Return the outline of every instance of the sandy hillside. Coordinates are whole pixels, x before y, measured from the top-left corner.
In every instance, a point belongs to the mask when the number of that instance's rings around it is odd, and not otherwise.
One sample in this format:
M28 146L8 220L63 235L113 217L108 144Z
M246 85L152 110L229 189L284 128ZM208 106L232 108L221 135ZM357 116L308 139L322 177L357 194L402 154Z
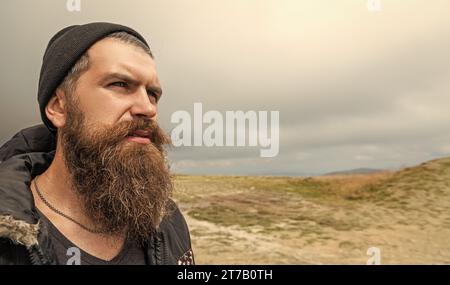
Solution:
M366 252L370 246L381 249L381 264L450 264L450 158L432 161L396 172L388 172L364 175L326 176L310 178L271 177L185 176L179 175L175 177L176 192L175 197L186 216L191 232L197 264L366 264L369 257Z

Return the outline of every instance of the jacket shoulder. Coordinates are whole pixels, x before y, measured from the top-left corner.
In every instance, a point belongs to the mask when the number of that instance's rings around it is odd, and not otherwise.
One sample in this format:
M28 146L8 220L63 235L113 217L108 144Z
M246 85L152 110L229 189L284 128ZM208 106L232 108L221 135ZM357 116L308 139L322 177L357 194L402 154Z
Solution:
M28 251L25 246L20 245L12 243L10 240L4 238L0 238L0 265L29 265L31 264Z
M160 228L166 247L166 261L171 264L194 264L194 259L189 229L185 219L175 202L171 201L168 214L161 224Z
M15 155L33 152L50 152L56 148L56 139L54 135L42 124L34 126L22 130L17 133L8 141L0 147L0 162L5 161Z

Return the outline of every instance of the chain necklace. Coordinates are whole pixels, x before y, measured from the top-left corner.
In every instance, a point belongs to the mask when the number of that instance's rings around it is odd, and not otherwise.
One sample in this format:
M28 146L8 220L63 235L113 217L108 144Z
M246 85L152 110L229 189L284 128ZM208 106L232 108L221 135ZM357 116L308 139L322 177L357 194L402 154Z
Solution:
M40 198L46 205L48 207L53 211L59 215L71 221L79 226L85 230L95 234L98 234L102 232L88 227L75 220L75 219L69 216L57 209L52 205L48 202L42 194L37 185L37 183L36 181L39 176L37 176L33 181L36 191L38 194Z

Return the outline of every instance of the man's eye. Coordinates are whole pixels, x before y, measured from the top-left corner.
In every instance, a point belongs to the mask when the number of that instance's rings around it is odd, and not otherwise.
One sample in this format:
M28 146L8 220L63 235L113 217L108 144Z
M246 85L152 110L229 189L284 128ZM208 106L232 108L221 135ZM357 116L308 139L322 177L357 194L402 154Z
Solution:
M155 101L153 102L157 102L158 101L158 97L156 93L155 92L151 90L147 90L147 94Z
M125 82L114 82L109 85L114 86L121 87L125 88L128 87L128 84Z

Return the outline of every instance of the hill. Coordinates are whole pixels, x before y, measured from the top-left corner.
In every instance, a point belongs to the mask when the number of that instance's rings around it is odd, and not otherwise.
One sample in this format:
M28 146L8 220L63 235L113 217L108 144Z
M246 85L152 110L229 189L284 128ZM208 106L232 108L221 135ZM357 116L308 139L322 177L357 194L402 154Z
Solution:
M393 172L379 172L371 174L321 176L312 178L255 176L175 176L176 193L175 197L186 216L191 232L197 264L366 264L368 258L367 251L369 247L378 247L381 251L381 264L435 264L450 263L450 158L443 158Z
M359 168L355 169L345 170L340 171L330 172L323 175L341 175L358 174L368 174L380 172L381 172L385 171L380 169L364 168Z

